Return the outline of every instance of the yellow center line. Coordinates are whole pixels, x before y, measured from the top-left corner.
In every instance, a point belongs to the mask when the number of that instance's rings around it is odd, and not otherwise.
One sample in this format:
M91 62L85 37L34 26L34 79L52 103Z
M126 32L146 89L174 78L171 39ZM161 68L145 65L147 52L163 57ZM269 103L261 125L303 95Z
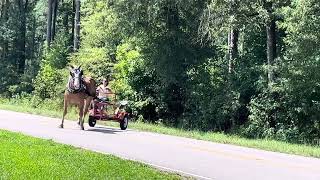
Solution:
M320 174L320 168L318 167L309 166L303 165L297 165L292 163L288 163L274 160L270 160L262 158L256 156L248 155L244 155L233 153L223 151L214 149L211 149L193 146L187 145L184 146L184 147L195 150L210 153L210 154L221 155L232 159L251 160L257 162L255 163L266 164L271 165L275 167L284 167L292 169L296 169L309 171L313 171Z

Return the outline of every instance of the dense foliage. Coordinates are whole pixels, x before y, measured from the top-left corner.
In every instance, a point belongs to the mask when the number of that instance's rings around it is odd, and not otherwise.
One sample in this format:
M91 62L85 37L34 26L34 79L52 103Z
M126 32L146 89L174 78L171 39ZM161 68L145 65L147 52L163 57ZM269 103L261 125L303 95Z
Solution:
M320 47L320 2L316 0L249 0L148 0L94 0L81 2L80 49L73 48L75 33L74 28L75 2L68 0L61 1L53 0L46 1L40 0L24 1L1 0L0 5L0 63L2 67L0 71L1 82L0 87L2 96L11 97L24 92L41 99L61 99L68 73L66 67L70 64L82 65L86 75L94 77L98 82L101 78L111 75L113 79L111 85L122 98L130 100L133 112L145 121L163 123L170 126L207 131L235 132L251 138L273 138L293 142L314 143L320 138ZM50 22L46 17L53 17Z

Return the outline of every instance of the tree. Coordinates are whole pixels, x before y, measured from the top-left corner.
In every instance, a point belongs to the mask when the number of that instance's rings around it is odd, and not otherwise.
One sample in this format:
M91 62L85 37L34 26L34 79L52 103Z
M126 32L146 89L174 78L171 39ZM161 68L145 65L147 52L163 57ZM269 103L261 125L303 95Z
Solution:
M282 8L290 5L291 1L292 0L286 0L282 1L278 0L264 0L260 3L258 3L260 10L258 11L260 15L264 21L266 29L267 39L267 55L268 83L270 87L271 87L275 80L273 69L274 69L274 61L279 55L279 53L277 53L277 28L276 24L278 20L280 20L278 12Z
M274 74L273 70L274 60L277 56L277 51L276 32L276 16L274 10L274 2L270 1L263 1L263 7L266 12L266 17L265 22L267 38L267 54L268 74L268 82L270 86L271 86L274 81Z
M53 41L55 38L56 32L57 16L59 1L57 0L53 0L52 9L53 9L52 12L53 12L52 17L53 15L52 22L53 20L52 25L52 33L51 37Z
M18 4L19 14L19 18L21 22L20 21L19 28L18 27L19 31L16 41L17 53L19 54L17 55L18 61L18 72L19 74L23 74L25 69L26 51L26 36L27 26L26 22L27 16L28 2L29 4L28 0L16 0L17 6Z
M59 1L57 0L48 0L48 4L47 19L47 46L50 47L51 43L54 39L56 34L56 26L57 16Z
M51 43L52 37L52 20L53 8L53 4L54 0L48 0L48 4L47 19L47 38L46 36L47 41L47 45L49 48Z
M230 74L234 71L234 67L235 61L239 54L238 48L240 31L250 22L252 22L252 17L255 16L255 12L253 10L252 4L250 1L242 0L215 0L210 2L204 10L203 14L201 18L201 23L199 27L199 34L201 39L205 41L214 41L222 47L227 46L226 51L228 62L228 71ZM227 41L225 41L225 37L227 37Z
M74 51L77 51L79 49L80 45L80 6L81 4L80 0L75 0L75 23L74 21L75 25L74 42Z
M238 47L239 35L239 31L236 29L231 28L231 29L228 35L228 45L229 55L228 72L231 73L232 73L235 59L238 57Z
M0 19L1 23L5 26L2 26L3 29L1 29L3 32L0 36L2 42L1 55L2 58L6 58L8 51L8 42L7 37L4 37L4 30L5 32L7 27L6 25L9 16L8 15L9 4L9 0L4 0L6 1L1 1L1 14Z

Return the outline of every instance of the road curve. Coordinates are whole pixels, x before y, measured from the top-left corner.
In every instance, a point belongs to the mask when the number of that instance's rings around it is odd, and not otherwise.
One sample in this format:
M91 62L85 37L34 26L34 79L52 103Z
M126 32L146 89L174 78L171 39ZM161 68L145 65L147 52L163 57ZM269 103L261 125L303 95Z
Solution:
M87 131L80 131L75 121L66 121L65 125L65 129L58 128L60 121L59 119L8 111L0 110L0 129L8 130L46 139L51 139L57 142L95 151L108 154L112 154L123 158L143 162L157 168L169 171L173 171L200 179L235 180L313 180L320 180L320 159L285 154L265 151L223 144L209 142L185 138L132 130L122 131L116 128L101 126L94 128L85 127Z

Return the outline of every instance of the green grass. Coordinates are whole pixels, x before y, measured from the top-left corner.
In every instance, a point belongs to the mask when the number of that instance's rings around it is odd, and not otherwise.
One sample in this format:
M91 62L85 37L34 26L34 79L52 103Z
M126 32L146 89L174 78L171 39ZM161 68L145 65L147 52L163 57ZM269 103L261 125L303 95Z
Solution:
M97 153L56 143L50 140L45 140L31 137L16 133L0 130L0 179L78 179L149 179L182 179L182 177L175 174L165 173L143 164L127 160L123 160L114 156Z
M209 132L192 131L188 131L181 129L166 127L162 125L149 124L140 122L129 122L129 128L144 131L153 132L170 135L185 137L201 140L210 141L219 143L230 144L259 149L277 152L313 157L320 158L320 146L315 146L299 144L293 144L280 141L265 139L248 139L235 135L230 135L221 133ZM26 112L54 117L61 117L62 111L51 111L44 108L35 110L27 106L17 106L10 104L7 102L2 102L0 105L0 109L4 109L22 112ZM102 124L112 126L119 127L119 123L106 122L108 123L103 122ZM69 114L69 119L75 120L77 117L75 112Z

